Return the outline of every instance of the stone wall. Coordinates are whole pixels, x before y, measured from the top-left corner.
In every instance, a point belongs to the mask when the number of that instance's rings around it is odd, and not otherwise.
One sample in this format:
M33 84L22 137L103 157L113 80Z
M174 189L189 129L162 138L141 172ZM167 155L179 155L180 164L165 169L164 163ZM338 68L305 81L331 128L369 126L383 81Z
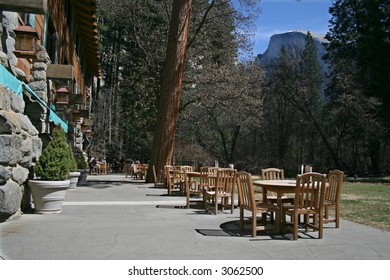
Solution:
M33 164L40 155L42 150L42 141L38 136L38 132L27 116L23 114L25 104L22 98L0 85L0 222L18 217L21 213L22 209L27 212L30 207L30 195L26 186L26 180L28 179L31 168ZM23 195L25 198L26 204L22 203Z
M19 217L22 211L27 211L31 209L29 188L26 185L26 181L29 177L31 168L34 163L41 153L42 149L42 142L38 135L38 131L25 114L25 103L23 99L0 84L0 222ZM17 26L18 22L18 18L16 13L2 11L0 14L1 25L0 23L0 63L6 68L10 67L12 73L22 81L26 81L26 74L21 70L16 67L18 61L13 52L15 48L15 34L13 31Z

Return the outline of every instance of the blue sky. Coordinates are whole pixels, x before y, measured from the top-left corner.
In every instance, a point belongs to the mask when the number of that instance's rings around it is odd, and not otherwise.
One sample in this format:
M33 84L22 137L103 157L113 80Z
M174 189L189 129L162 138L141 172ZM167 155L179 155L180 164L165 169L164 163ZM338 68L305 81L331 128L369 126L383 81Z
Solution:
M260 5L262 9L262 13L258 16L257 23L257 29L253 38L254 44L254 48L253 52L255 55L264 53L268 45L270 37L274 34L283 33L292 30L299 30L310 31L314 33L325 34L328 30L329 21L331 17L328 10L331 5L331 0L302 0L298 1L294 0L262 0Z

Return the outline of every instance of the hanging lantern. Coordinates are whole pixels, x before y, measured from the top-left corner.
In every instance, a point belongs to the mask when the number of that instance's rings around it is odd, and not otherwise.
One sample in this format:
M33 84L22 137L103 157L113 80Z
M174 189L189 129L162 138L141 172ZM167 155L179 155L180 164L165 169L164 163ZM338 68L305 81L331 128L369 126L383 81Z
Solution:
M19 26L18 28L14 29L15 35L16 33L15 44L15 48L14 52L17 57L22 58L34 58L35 54L35 43L38 38L38 34L37 33L32 27L27 25L22 25L24 26Z
M68 105L69 103L69 92L66 87L62 87L56 91L56 104L59 105Z

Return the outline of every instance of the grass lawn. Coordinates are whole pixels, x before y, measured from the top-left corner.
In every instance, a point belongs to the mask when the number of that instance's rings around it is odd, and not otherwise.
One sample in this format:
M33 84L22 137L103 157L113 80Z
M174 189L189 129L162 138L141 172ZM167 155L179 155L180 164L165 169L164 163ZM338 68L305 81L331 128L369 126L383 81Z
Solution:
M344 183L341 195L340 217L343 219L366 225L388 231L390 231L390 184L370 183L354 183L344 182Z

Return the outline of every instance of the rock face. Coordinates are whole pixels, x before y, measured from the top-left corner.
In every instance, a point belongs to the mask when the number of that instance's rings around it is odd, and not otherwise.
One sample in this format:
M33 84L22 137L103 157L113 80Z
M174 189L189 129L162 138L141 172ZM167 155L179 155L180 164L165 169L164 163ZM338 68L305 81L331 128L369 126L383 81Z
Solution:
M264 54L261 54L257 57L260 64L266 67L278 59L282 47L284 47L288 53L290 53L293 57L297 57L305 48L307 31L291 31L289 32L280 34L276 34L271 37L268 47ZM314 43L318 51L318 58L323 72L326 73L327 71L327 67L326 63L321 58L326 54L326 50L324 45L326 45L330 42L322 35L310 32L312 37L313 37Z

